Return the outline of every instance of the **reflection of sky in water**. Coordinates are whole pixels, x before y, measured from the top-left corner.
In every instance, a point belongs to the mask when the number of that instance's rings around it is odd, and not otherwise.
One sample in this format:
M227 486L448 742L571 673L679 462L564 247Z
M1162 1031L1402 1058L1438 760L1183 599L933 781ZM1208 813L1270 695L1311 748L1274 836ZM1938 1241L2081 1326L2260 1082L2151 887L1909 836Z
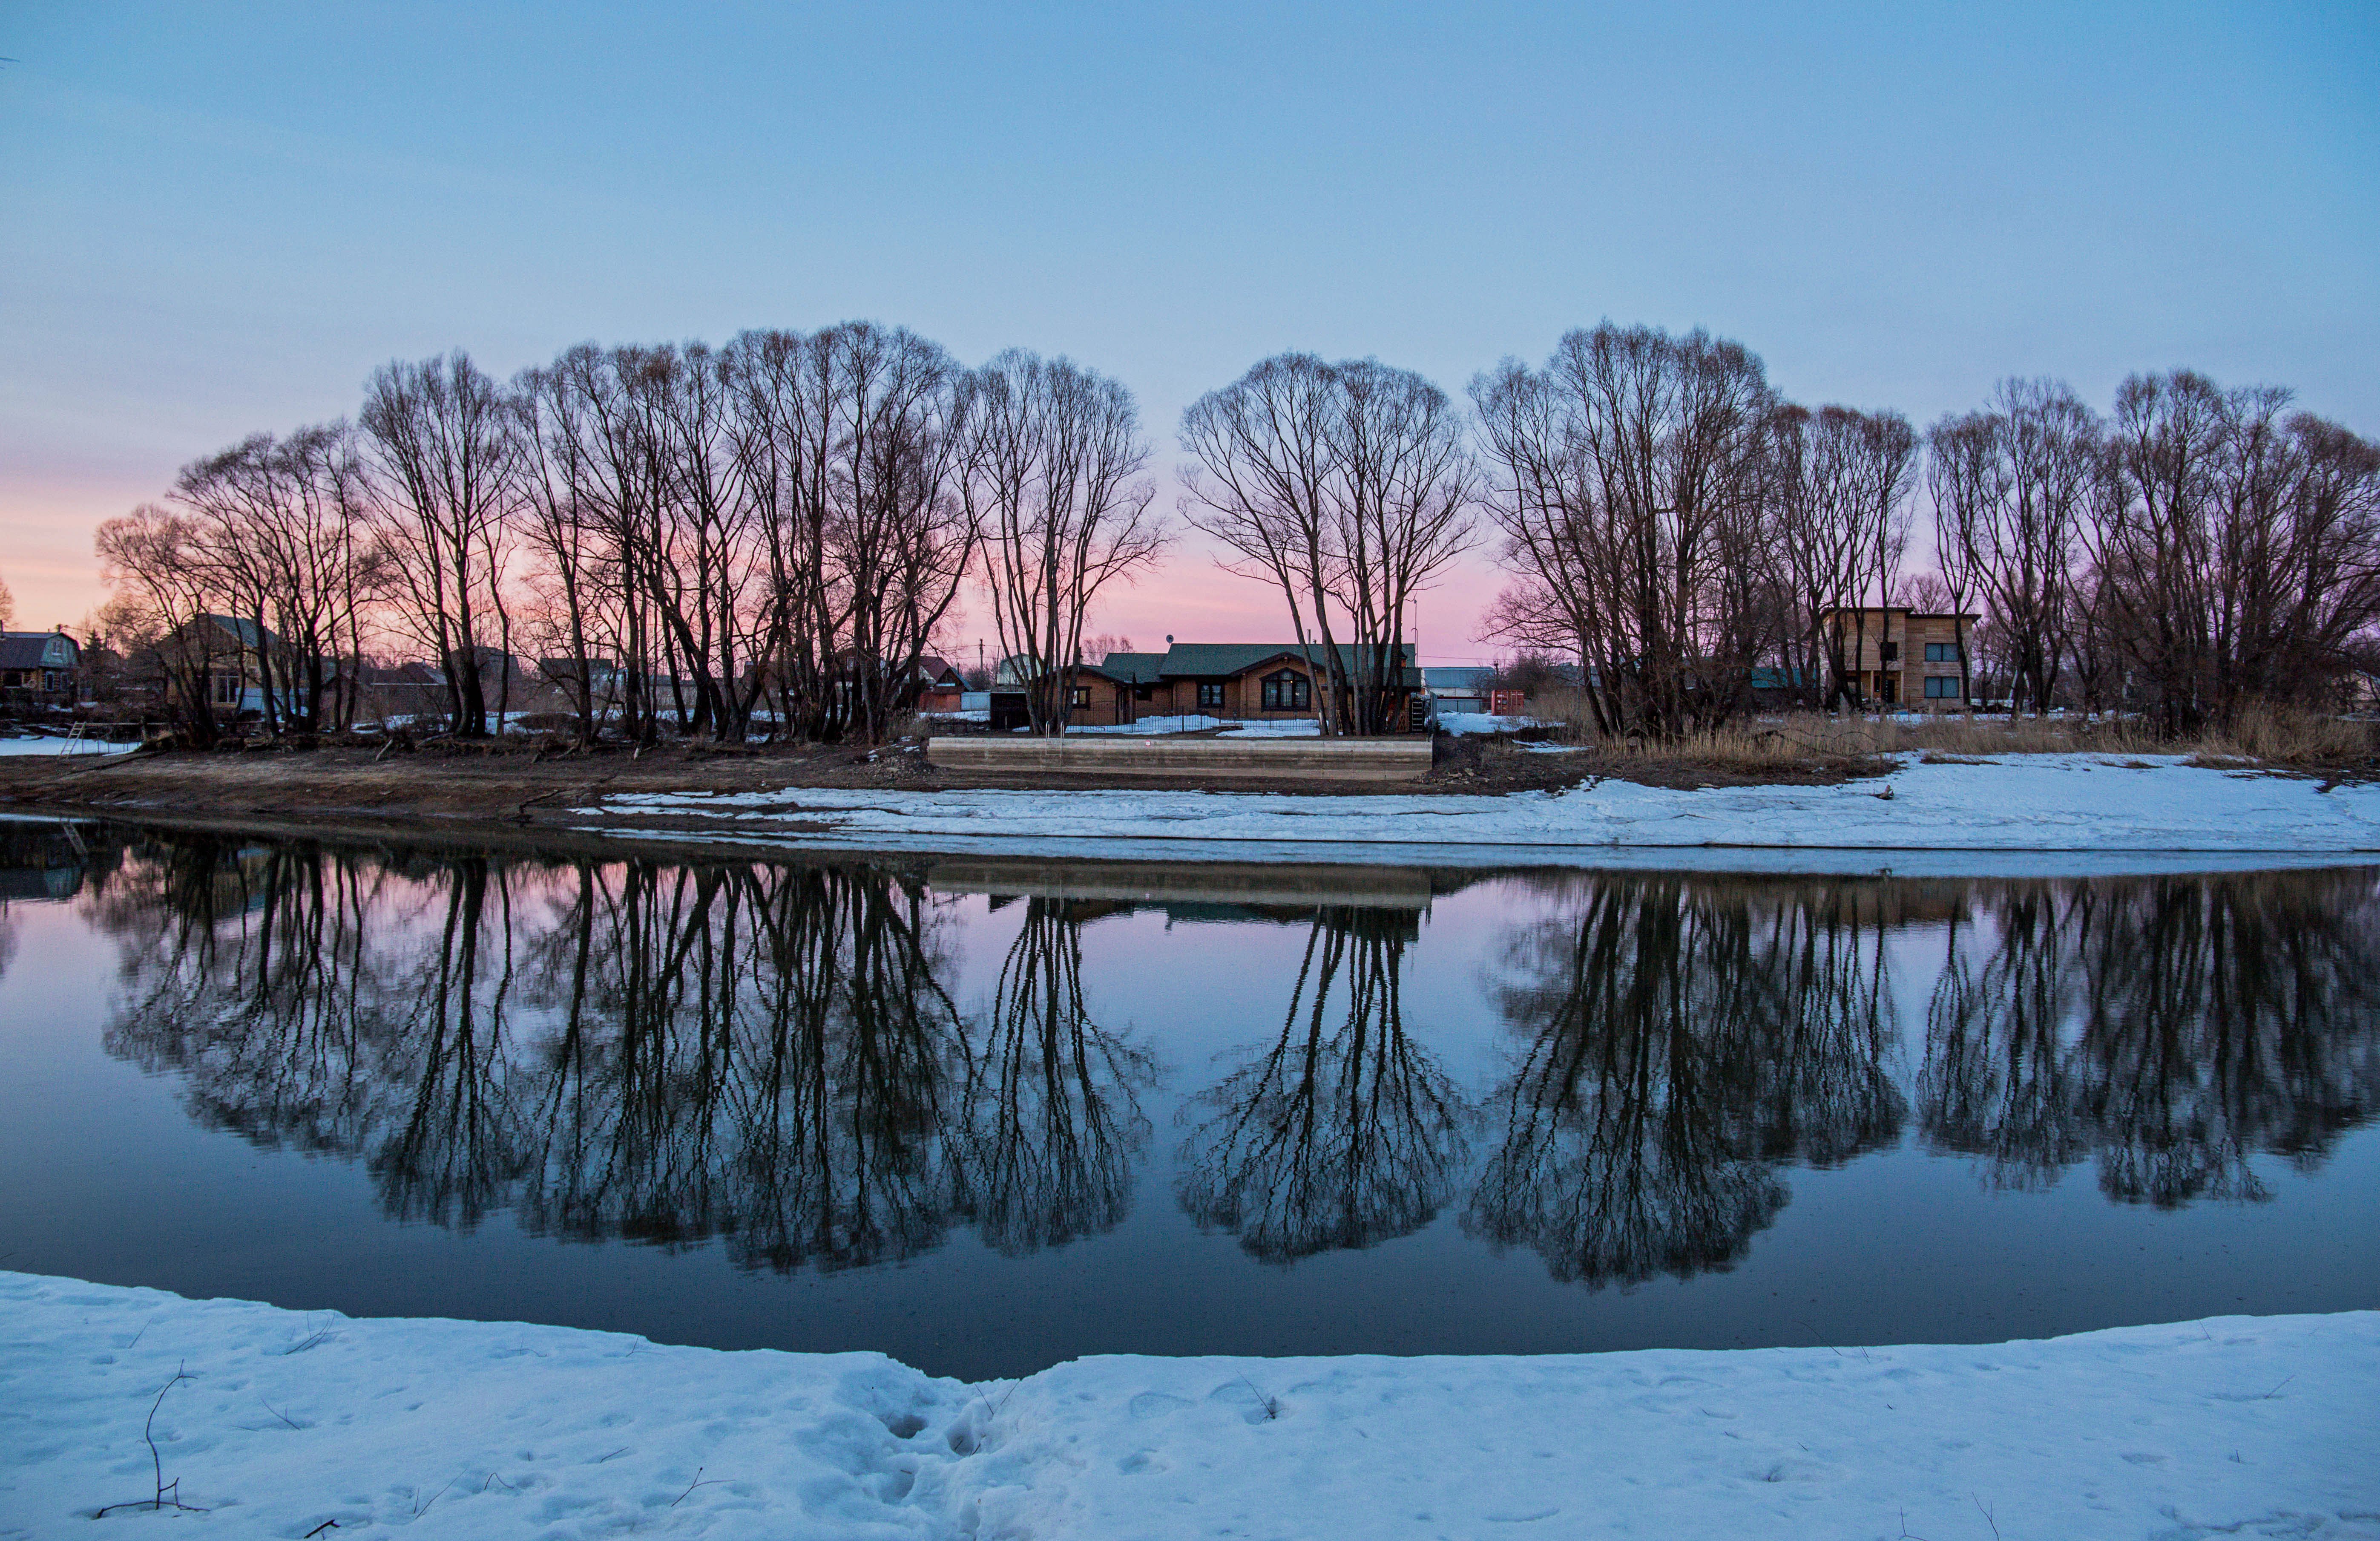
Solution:
M1084 1351L1454 1351L2002 1338L2237 1310L2372 1305L2380 1142L2360 1129L2380 1090L2368 873L2015 884L1609 875L1332 877L1306 895L1232 887L1232 874L941 867L915 897L857 870L315 860L291 848L96 842L70 902L11 902L17 958L0 982L0 1219L24 1268L353 1311L547 1319L726 1345L883 1349L932 1369L1000 1374ZM860 1009L818 984L830 944L854 979L932 981L891 1001L908 1038L826 1033L832 1051L755 1071L756 1024ZM630 1019L666 1054L623 1049ZM564 1030L575 980L583 984L579 1036ZM596 895L583 954L577 905Z

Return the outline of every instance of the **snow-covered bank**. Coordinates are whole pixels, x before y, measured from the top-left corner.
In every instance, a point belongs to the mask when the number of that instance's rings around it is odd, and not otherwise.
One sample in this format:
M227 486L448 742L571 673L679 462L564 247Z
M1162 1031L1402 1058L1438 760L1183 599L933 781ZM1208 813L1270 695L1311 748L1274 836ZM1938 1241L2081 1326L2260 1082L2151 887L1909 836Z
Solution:
M429 1320L365 1320L0 1273L0 1536L83 1535L100 1506L151 1497L156 1481L142 1423L155 1403L156 1463L190 1511L174 1517L229 1534L297 1537L402 1525L423 1536L580 1536L636 1531L716 1536L980 1537L1768 1535L1800 1537L2380 1535L2380 1423L2370 1415L2380 1372L2380 1313L2213 1320L1992 1346L1640 1352L1532 1358L1083 1359L1018 1381L975 1386L923 1376L882 1356L721 1352L557 1327Z
M808 789L718 795L662 793L614 796L589 812L621 817L697 814L740 838L787 838L806 846L883 850L962 850L975 840L1029 841L1062 855L1067 841L1092 840L1111 854L1119 841L1256 842L1344 861L1361 848L1470 848L1593 862L1616 850L1707 848L1881 851L2256 852L2342 855L2380 850L2380 784L2326 785L2301 777L2192 767L2178 758L2058 753L1933 764L1910 756L1891 775L1818 787L1779 785L1681 791L1606 779L1557 794L1317 796L1247 792L947 790L938 792Z

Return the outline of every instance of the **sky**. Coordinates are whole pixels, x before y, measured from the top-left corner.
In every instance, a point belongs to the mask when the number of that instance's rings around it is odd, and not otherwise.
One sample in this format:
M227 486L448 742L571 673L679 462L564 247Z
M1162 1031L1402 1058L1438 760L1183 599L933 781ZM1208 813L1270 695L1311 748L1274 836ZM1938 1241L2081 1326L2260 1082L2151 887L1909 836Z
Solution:
M1752 347L1792 399L1901 410L1922 426L2015 374L2060 376L2103 407L2124 374L2189 365L2228 384L2275 383L2368 436L2380 419L2380 6L2366 5L1375 6L831 6L140 5L0 3L0 568L22 628L78 621L103 598L90 541L97 522L164 493L179 465L247 435L351 414L374 367L460 346L501 376L582 340L662 342L865 318L910 326L974 363L1010 345L1072 356L1136 392L1165 509L1174 506L1182 408L1281 349L1378 359L1424 373L1455 396L1504 356L1541 361L1564 331L1605 320L1709 329ZM1142 645L1279 636L1286 613L1266 586L1222 573L1195 536L1093 621ZM1425 662L1486 659L1478 617L1500 583L1486 544L1420 606Z

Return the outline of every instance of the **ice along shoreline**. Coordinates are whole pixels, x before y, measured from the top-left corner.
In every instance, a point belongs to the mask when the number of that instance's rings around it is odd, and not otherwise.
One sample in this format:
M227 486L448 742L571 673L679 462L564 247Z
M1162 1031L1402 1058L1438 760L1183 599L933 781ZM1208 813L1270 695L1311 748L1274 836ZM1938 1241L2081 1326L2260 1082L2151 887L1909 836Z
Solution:
M0 1534L33 1536L71 1531L103 1505L150 1500L155 1480L143 1422L154 1404L155 1469L196 1519L256 1535L405 1524L448 1537L650 1533L738 1536L1474 1535L1717 1535L1814 1537L1983 1534L1986 1514L2004 1535L2370 1535L2380 1513L2380 1427L2367 1414L2380 1364L2380 1313L2222 1318L1992 1345L1627 1351L1594 1355L1266 1359L1087 1357L1014 1381L974 1385L925 1376L881 1355L685 1349L587 1329L435 1319L364 1319L1 1272Z
M1689 851L1699 867L1720 852L1821 852L1849 870L1910 866L1881 855L1907 852L1916 864L1977 871L1973 854L2052 852L2131 858L2226 857L2349 860L2380 851L2380 785L2192 766L2180 758L2058 753L1940 762L1908 756L1888 776L1826 786L1767 785L1686 791L1607 779L1560 792L1310 795L1233 791L787 789L719 793L649 791L607 796L572 810L580 828L832 849L1095 854L1083 845L1148 847L1198 860L1200 845L1231 852L1204 859L1512 862L1516 856L1576 864L1675 864ZM1720 864L1775 871L1776 856L1716 856Z

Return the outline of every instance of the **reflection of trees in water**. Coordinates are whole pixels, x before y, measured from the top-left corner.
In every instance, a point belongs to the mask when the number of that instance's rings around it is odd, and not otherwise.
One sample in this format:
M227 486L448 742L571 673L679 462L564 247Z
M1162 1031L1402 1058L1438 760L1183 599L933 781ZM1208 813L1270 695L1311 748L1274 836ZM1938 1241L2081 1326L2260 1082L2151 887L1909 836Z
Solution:
M965 1047L955 1012L933 975L940 960L921 897L868 871L767 867L673 868L633 863L585 869L540 947L567 965L544 970L557 1020L517 1075L528 1086L522 1138L533 1156L516 1203L528 1225L572 1236L680 1243L723 1236L745 1265L847 1266L910 1255L938 1243L949 1224L953 1180L942 1119Z
M1198 1099L1213 1113L1185 1143L1177 1196L1198 1224L1236 1232L1245 1251L1269 1262L1285 1263L1326 1250L1360 1247L1420 1229L1449 1198L1464 1157L1465 1103L1435 1058L1405 1033L1401 995L1403 954L1415 923L1409 912L1329 906L1316 913L1279 1037L1268 1051L1233 1072Z
M1120 1224L1148 1133L1137 1094L1155 1078L1149 1057L1085 1008L1084 903L1030 899L984 1010L963 1016L946 996L943 933L922 892L874 869L368 856L305 844L118 835L74 856L79 909L121 939L126 978L109 1047L148 1068L175 1070L194 1117L255 1141L364 1159L390 1214L467 1227L499 1206L555 1235L676 1243L720 1238L747 1266L835 1266L914 1255L965 1222L1004 1253L1057 1245ZM1520 1045L1511 1077L1493 1095L1500 1129L1463 1215L1472 1235L1539 1251L1557 1277L1603 1284L1726 1266L1784 1204L1783 1162L1833 1163L1895 1142L1901 1123L1884 930L1944 890L1867 882L1750 883L1653 875L1579 878L1551 918L1514 934L1498 1001ZM2248 1161L2268 1151L2310 1166L2380 1104L2380 904L2364 872L1961 885L1914 1086L1928 1144L1976 1156L1993 1183L2035 1187L2095 1153L2109 1196L2163 1204L2264 1194ZM1278 1038L1193 1104L1177 1197L1197 1223L1232 1230L1251 1254L1278 1263L1418 1230L1453 1196L1472 1113L1436 1058L1406 1033L1399 995L1412 914L1335 906L1315 911Z
M1049 1244L1111 1227L1125 1210L1146 1060L1081 1014L1079 923L1054 910L1028 918L977 1049L937 977L948 966L923 895L867 869L506 863L474 858L418 863L401 874L375 861L299 846L248 847L176 840L103 916L126 941L128 995L108 1041L116 1053L182 1074L196 1116L259 1141L365 1157L390 1214L466 1226L503 1205L537 1230L673 1243L722 1237L745 1265L842 1266L910 1255L941 1241L955 1213L973 1214L1001 1247Z
M1026 1253L1114 1229L1128 1212L1135 1167L1149 1132L1136 1094L1156 1078L1152 1057L1091 1020L1084 1001L1081 907L1068 900L1029 898L1020 929L1003 961L989 1012L978 1024L967 1082L962 1153L963 1205L987 1243L1006 1254Z
M1500 1007L1524 1044L1515 1070L1496 1096L1504 1117L1501 1139L1479 1177L1464 1217L1465 1229L1496 1244L1536 1249L1557 1278L1602 1286L1729 1266L1788 1199L1774 1167L1789 1158L1832 1164L1897 1139L1903 1107L1886 1064L1895 1035L1879 926L1863 923L1843 886L1826 885L1754 902L1737 887L1662 876L1587 879L1558 916L1522 929L1510 944Z
M2158 877L2007 887L1991 903L1992 936L1954 927L1929 1012L1928 1057L1918 1084L1921 1119L1934 1145L1978 1156L1995 1185L2036 1186L2095 1150L2109 1197L2173 1206L2201 1196L2260 1199L2269 1194L2248 1163L2256 1152L2280 1153L2305 1168L2318 1162L2338 1132L2370 1119L2380 1092L2380 910L2362 872Z
M125 943L127 998L107 1036L108 1047L152 1070L171 1069L182 1073L187 1105L200 1121L262 1143L346 1154L359 1149L365 1131L395 1117L387 1102L397 1074L385 1064L400 1030L388 1013L398 997L363 945L366 913L375 905L376 874L302 846L245 847L202 836L160 843L95 901L93 914Z

